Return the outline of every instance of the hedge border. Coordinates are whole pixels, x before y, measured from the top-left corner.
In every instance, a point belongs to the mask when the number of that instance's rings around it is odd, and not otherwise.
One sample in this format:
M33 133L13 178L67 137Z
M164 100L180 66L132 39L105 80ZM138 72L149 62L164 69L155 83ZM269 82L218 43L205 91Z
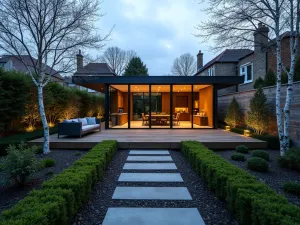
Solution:
M61 173L46 181L42 185L41 189L32 191L22 200L10 209L3 211L0 217L0 225L34 225L38 224L49 225L58 224L62 225L67 224L81 206L86 202L94 184L101 180L104 174L104 171L113 157L117 150L117 141L101 141L87 153L79 159L70 167L65 170Z
M287 199L283 196L278 194L267 185L257 180L258 179L247 172L235 166L217 154L207 148L199 142L195 141L183 141L181 151L191 164L194 169L207 184L209 188L215 192L218 197L227 201L228 207L235 215L240 224L245 225L293 225L300 224L300 208L293 204L289 204Z

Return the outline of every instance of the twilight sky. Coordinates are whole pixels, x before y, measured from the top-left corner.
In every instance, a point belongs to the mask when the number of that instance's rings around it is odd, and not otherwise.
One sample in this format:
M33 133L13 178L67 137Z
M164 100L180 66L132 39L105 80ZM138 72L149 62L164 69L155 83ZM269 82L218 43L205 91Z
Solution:
M102 12L107 14L99 20L98 25L102 33L108 32L111 27L115 25L114 29L107 46L117 46L123 49L136 51L148 68L150 75L164 75L171 74L171 67L174 59L184 53L188 52L195 56L200 49L204 54L204 64L213 58L213 53L208 51L208 43L200 43L202 41L192 35L198 31L193 27L206 18L205 14L200 9L204 7L203 3L199 4L200 0L105 0L102 4ZM101 51L96 53L100 55Z

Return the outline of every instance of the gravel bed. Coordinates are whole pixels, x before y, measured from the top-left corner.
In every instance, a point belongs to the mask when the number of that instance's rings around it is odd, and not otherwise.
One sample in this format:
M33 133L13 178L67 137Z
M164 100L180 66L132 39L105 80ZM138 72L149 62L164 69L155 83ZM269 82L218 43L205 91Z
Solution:
M74 219L71 224L76 225L101 225L109 207L155 207L186 208L197 207L204 221L207 225L211 224L218 225L224 224L225 225L238 224L226 207L226 202L220 200L215 197L213 193L208 190L207 186L192 169L180 151L170 151L172 158L178 169L179 170L172 170L158 171L161 172L176 172L180 173L184 181L183 183L176 183L168 182L164 183L158 182L122 182L118 183L117 181L121 172L142 172L138 170L122 170L123 167L129 152L128 150L120 150L116 155L116 156L110 164L105 176L104 179L95 186L93 191L87 204L82 208ZM116 186L144 186L187 187L193 199L192 201L164 200L112 200L112 196ZM145 172L158 172L153 170L142 171Z
M7 175L4 171L0 172L0 214L4 210L11 207L21 199L22 199L33 189L39 188L42 182L50 178L55 174L59 173L70 166L78 159L87 152L83 150L79 151L75 150L52 150L49 154L45 155L41 154L37 154L36 157L40 159L51 158L55 160L56 164L52 167L44 168L31 176L30 181L26 184L24 188L14 186L7 181ZM75 155L78 151L82 155Z
M299 206L300 206L300 196L298 196L284 192L281 187L282 183L290 181L296 181L300 183L300 173L297 171L279 167L277 163L277 159L280 155L279 150L269 150L268 152L270 156L270 160L269 165L270 167L269 172L265 173L252 171L247 168L247 162L242 162L231 160L230 157L234 150L229 150L225 151L221 151L215 152L223 157L228 161L237 166L245 170L251 174L255 176L261 181L267 184L277 192L287 197L290 202ZM251 158L251 150L249 154L245 154L246 158Z

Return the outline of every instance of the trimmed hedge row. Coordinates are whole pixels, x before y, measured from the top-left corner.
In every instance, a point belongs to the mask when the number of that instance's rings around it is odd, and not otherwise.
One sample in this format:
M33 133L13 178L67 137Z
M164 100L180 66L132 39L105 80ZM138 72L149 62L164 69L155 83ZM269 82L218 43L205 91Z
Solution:
M300 208L294 205L288 203L287 199L283 196L278 194L266 184L259 182L256 178L245 171L233 165L197 141L184 141L182 144L182 152L189 161L196 172L208 183L208 187L215 192L218 197L227 201L229 209L236 215L236 217L240 224L245 225L291 225L300 224Z
M34 225L39 224L48 225L61 224L59 225L68 224L68 220L74 216L76 212L86 201L93 185L101 179L108 164L112 159L117 150L117 141L102 141L93 148L78 160L70 167L51 179L43 183L41 189L30 192L30 194L10 209L4 211L0 217L0 225Z

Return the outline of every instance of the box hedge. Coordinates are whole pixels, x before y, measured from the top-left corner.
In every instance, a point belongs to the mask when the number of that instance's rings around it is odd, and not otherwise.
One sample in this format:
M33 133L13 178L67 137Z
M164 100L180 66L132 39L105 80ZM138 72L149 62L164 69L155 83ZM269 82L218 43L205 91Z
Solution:
M74 216L76 212L86 201L93 185L101 179L108 164L112 159L117 150L117 141L102 141L81 158L75 162L72 166L42 184L42 189L31 191L30 194L10 209L3 211L0 217L0 225L34 225L39 224L48 225L59 224L61 225L68 224L69 220Z
M218 197L227 201L229 209L235 214L237 219L241 225L259 225L300 224L300 208L294 205L288 203L287 199L283 196L278 194L267 185L257 180L257 178L251 175L246 171L235 166L200 143L196 141L184 141L182 144L182 152L191 164L194 169L205 182L207 182L209 188L215 192Z

